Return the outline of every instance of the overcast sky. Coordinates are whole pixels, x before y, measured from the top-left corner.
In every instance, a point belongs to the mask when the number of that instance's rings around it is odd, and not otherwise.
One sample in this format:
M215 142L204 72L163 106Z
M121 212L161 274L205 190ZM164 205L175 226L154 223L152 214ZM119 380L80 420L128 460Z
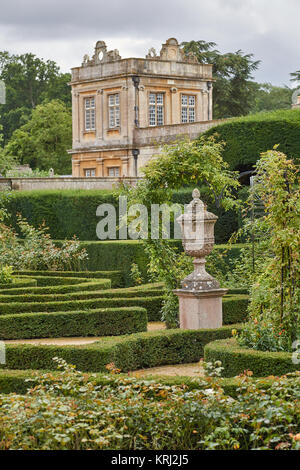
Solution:
M255 78L262 82L271 82L277 85L289 84L289 73L300 69L300 0L104 0L0 0L0 50L7 50L13 53L32 52L42 58L55 60L64 72L81 64L83 55L88 53L91 57L96 40L105 40L109 49L118 48L122 57L144 57L150 47L155 47L160 50L161 43L170 37L177 37L178 41L201 40L217 42L220 52L231 52L241 49L246 53L254 53L255 58L262 61Z

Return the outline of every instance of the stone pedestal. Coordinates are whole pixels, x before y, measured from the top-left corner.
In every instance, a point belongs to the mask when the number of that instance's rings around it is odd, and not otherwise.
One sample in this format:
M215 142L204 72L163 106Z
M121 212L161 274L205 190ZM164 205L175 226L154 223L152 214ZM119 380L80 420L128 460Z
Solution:
M200 193L196 188L193 192L193 199L184 212L177 220L181 227L183 238L183 246L186 253L194 258L194 271L184 279L181 283L182 288L173 292L179 297L180 328L185 329L214 329L222 327L222 297L227 293L227 289L221 289L219 282L206 272L205 266L206 262L206 257L212 252L214 245L214 226L218 218L216 215L207 211L205 204L200 199Z
M179 289L173 292L179 297L180 327L182 329L188 329L192 330L203 329L214 329L222 327L222 297L227 293L227 289L215 289L209 290L191 291L184 289Z

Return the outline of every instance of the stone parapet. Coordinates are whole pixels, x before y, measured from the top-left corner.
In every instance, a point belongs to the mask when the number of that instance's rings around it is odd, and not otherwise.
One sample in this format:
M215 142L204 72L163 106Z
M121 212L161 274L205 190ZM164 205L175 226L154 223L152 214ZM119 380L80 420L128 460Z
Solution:
M106 189L110 190L122 183L135 186L139 178L129 177L124 178L104 177L90 177L86 178L80 177L64 177L58 178L52 177L50 178L0 178L0 191L7 190L7 189L20 191L31 190L60 190L67 189L78 190L82 189L89 190L101 190Z
M97 65L92 65L84 67L77 67L72 69L72 85L86 81L90 82L94 80L98 80L121 76L136 75L143 76L168 77L185 79L209 80L213 80L212 75L212 65L202 64L192 64L184 62L177 62L152 59L132 58L118 60L117 62L101 63Z
M176 124L154 127L139 128L134 130L134 145L137 146L165 144L173 141L180 137L185 136L192 140L197 138L200 134L226 120L211 120L209 121L204 121L192 123L184 124Z

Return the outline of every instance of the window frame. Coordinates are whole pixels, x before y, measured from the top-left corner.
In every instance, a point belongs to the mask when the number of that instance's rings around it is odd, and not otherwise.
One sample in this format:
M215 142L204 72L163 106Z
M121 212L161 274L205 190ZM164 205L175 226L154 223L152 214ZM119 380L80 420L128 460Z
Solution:
M157 127L164 126L165 124L165 97L166 93L163 91L149 91L148 96L148 104L147 102L148 108L148 123L149 127ZM155 106L155 124L151 124L151 119L150 108L151 106ZM162 109L161 113L162 119L162 123L158 123L158 109L160 108ZM162 96L162 104L158 104L157 102L157 98L158 94ZM150 97L151 95L155 95L155 104L154 104L150 102Z
M94 132L96 131L96 95L92 95L90 96L84 96L83 101L84 99L84 131L85 133ZM90 124L91 123L92 125L92 119L94 122L94 127L87 128L87 111L89 111ZM94 105L92 108L90 105L88 109L86 106L86 104L87 100L92 100L94 101ZM92 110L94 115L93 118L93 120L91 116L92 112Z
M96 172L96 168L87 168L83 169L84 171L84 176L87 178L92 177L96 177ZM93 172L95 173L93 176L92 174L88 175L87 176L87 172Z
M111 177L120 177L121 171L121 170L120 166L109 166L111 167L107 167L107 171L108 175L106 176ZM115 170L117 169L119 174L117 176L116 174L112 175L108 174L110 173L110 170ZM115 174L115 171L114 172Z
M107 99L108 119L108 128L109 130L120 129L121 123L121 116L120 97L120 93L119 91L114 93L110 93L107 95ZM113 105L110 104L110 99L111 97L115 97L118 96L118 104L115 104L115 100ZM112 127L111 122L111 110L114 110L114 124ZM118 109L118 118L116 116L116 109ZM118 124L117 125L117 121L118 119Z
M181 124L191 124L196 122L196 112L197 100L197 96L191 93L181 93L180 100L180 110ZM185 123L183 120L183 111L184 107L187 111L187 120ZM194 113L194 120L190 121L190 109L193 109ZM191 97L195 98L194 99L194 105L190 105L189 102L189 98ZM187 97L187 105L184 105L182 101L183 97Z

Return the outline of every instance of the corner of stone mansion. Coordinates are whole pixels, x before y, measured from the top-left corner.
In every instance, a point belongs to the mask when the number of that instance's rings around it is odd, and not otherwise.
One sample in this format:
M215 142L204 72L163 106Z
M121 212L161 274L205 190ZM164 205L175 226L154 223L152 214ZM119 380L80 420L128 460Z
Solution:
M132 58L122 59L117 50L108 51L104 41L98 41L91 59L86 55L81 66L72 69L72 120L73 124L72 173L72 177L111 177L116 178L141 176L140 170L152 156L159 153L159 146L174 141L180 136L187 136L192 139L196 137L214 124L212 112L212 98L213 88L212 65L200 64L193 54L185 55L176 38L170 38L163 44L159 55L152 47L145 58Z

